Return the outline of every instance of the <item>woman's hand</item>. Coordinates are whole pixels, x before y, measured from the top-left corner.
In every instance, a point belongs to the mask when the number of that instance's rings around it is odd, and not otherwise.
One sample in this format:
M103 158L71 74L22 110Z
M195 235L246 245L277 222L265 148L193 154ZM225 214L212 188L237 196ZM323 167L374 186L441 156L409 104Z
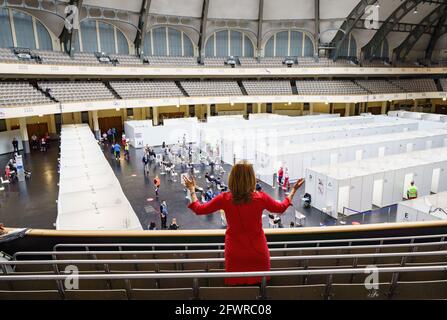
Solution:
M186 176L184 176L184 183L186 188L192 193L196 192L195 191L195 179L193 178L190 179Z
M303 179L305 178L303 178L299 179L295 184L294 183L293 190L296 192L303 184L305 180Z

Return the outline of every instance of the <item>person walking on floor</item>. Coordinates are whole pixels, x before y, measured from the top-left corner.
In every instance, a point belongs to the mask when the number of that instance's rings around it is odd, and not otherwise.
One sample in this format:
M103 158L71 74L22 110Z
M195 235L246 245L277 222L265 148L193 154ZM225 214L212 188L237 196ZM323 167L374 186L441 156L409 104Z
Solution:
M120 161L120 156L121 148L119 144L120 143L115 143L114 148L115 159L118 161L119 159Z
M155 193L157 198L159 196L159 192L160 184L161 184L160 179L157 174L153 181L154 185Z
M297 180L289 195L281 202L275 200L265 193L255 191L256 178L253 166L245 160L234 165L230 173L228 184L229 192L224 192L206 203L200 203L195 193L195 180L184 176L184 185L191 191L191 202L188 207L197 215L207 215L221 210L225 211L227 226L225 237L225 268L228 272L270 271L270 255L262 225L262 214L264 210L282 215L290 205L297 191L304 182L304 179ZM225 278L225 283L231 285L252 284L258 284L262 282L262 277L250 277L246 278Z
M15 153L19 153L18 144L18 142L15 136L12 141L13 148L13 152Z
M167 227L167 222L168 210L167 206L166 201L162 201L161 206L160 204L160 209L161 221L162 229L166 229Z

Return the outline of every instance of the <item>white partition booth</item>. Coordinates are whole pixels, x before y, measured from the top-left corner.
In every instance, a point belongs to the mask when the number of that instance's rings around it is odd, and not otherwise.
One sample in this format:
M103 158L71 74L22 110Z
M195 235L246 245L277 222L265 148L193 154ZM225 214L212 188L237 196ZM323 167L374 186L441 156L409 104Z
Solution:
M61 132L61 149L59 169L60 173L58 203L58 213L56 224L56 230L142 230L139 220L123 192L119 182L92 133L88 125L63 125Z
M438 122L447 123L447 115L443 114L426 113L418 112L413 112L400 110L398 111L390 111L388 112L388 116L393 117L398 117L410 119L423 120L427 121Z
M259 162L265 163L265 157L270 158L270 153L279 152L276 150L286 150L292 146L306 143L337 139L346 139L356 137L417 130L418 124L412 121L403 120L381 123L370 123L355 125L334 126L304 129L284 129L280 131L276 131L265 129L255 130L257 131L234 130L223 137L221 149L222 151L222 160L227 163L232 163L234 159L238 160L243 159L249 160L256 164ZM257 155L257 150L263 150L263 154Z
M437 148L435 153L431 150L416 151L403 154L388 156L378 159L377 158L331 165L313 167L306 169L306 192L312 195L312 206L335 217L340 213L357 212L364 212L370 210L375 206L380 207L388 206L399 202L406 197L406 192L412 180L418 188L419 197L447 190L447 148Z
M198 119L194 117L194 118L168 119L164 120L164 125L160 126L153 126L152 121L150 120L139 120L125 121L124 126L126 137L134 148L142 148L146 145L153 146L160 146L164 142L167 144L175 144L183 141L184 135L187 143L198 141L196 136L198 125Z
M403 201L399 203L397 209L396 222L405 222L426 221L447 220L447 192L442 192L440 193L417 198L411 200Z
M271 148L260 146L256 153L255 170L259 179L273 186L273 173L277 171L280 166L288 168L289 178L293 180L305 177L307 168L314 166L325 165L332 165L345 162L373 158L379 158L390 155L433 148L447 147L447 129L436 129L432 130L400 132L389 134L383 134L332 140L320 141L316 145L314 142L302 144L293 144Z

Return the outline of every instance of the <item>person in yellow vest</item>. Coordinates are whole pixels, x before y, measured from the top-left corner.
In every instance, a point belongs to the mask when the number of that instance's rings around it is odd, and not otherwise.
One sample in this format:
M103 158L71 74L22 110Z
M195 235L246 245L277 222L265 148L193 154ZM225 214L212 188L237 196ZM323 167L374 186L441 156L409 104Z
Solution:
M418 192L417 188L414 184L414 181L412 181L410 186L408 190L407 191L407 197L409 200L417 198Z

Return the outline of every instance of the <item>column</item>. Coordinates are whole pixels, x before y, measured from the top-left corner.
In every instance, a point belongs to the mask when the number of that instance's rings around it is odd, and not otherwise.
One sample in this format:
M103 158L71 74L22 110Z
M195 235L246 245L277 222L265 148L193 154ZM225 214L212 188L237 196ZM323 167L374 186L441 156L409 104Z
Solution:
M147 115L146 112L146 108L140 108L141 114L141 118L142 120L146 120Z
M309 103L309 115L312 115L313 114L314 104L315 103Z
M158 125L158 107L153 107L153 124L154 126Z
M411 111L416 112L417 112L418 103L416 99L414 99L413 102L413 106L411 110Z
M262 103L257 103L257 113L262 113Z
M350 116L351 103L346 103L345 106L345 115L343 116L348 117Z
M387 101L383 101L382 103L381 110L381 114L386 114L387 110Z
M29 140L26 123L26 118L24 117L19 119L20 131L22 141L23 145L23 150L24 148L25 153L30 153L30 149Z
M127 108L123 108L122 111L122 116L123 122L127 120Z
M211 117L211 106L212 105L208 104L206 105L206 109L207 111L206 110L207 117Z
M92 112L92 121L94 134L96 138L96 139L100 140L101 136L101 134L99 126L98 116L98 112L99 111L95 110L93 111Z
M54 114L50 114L49 116L48 114L49 122L49 133L51 134L55 134L57 133L56 126L55 118Z

